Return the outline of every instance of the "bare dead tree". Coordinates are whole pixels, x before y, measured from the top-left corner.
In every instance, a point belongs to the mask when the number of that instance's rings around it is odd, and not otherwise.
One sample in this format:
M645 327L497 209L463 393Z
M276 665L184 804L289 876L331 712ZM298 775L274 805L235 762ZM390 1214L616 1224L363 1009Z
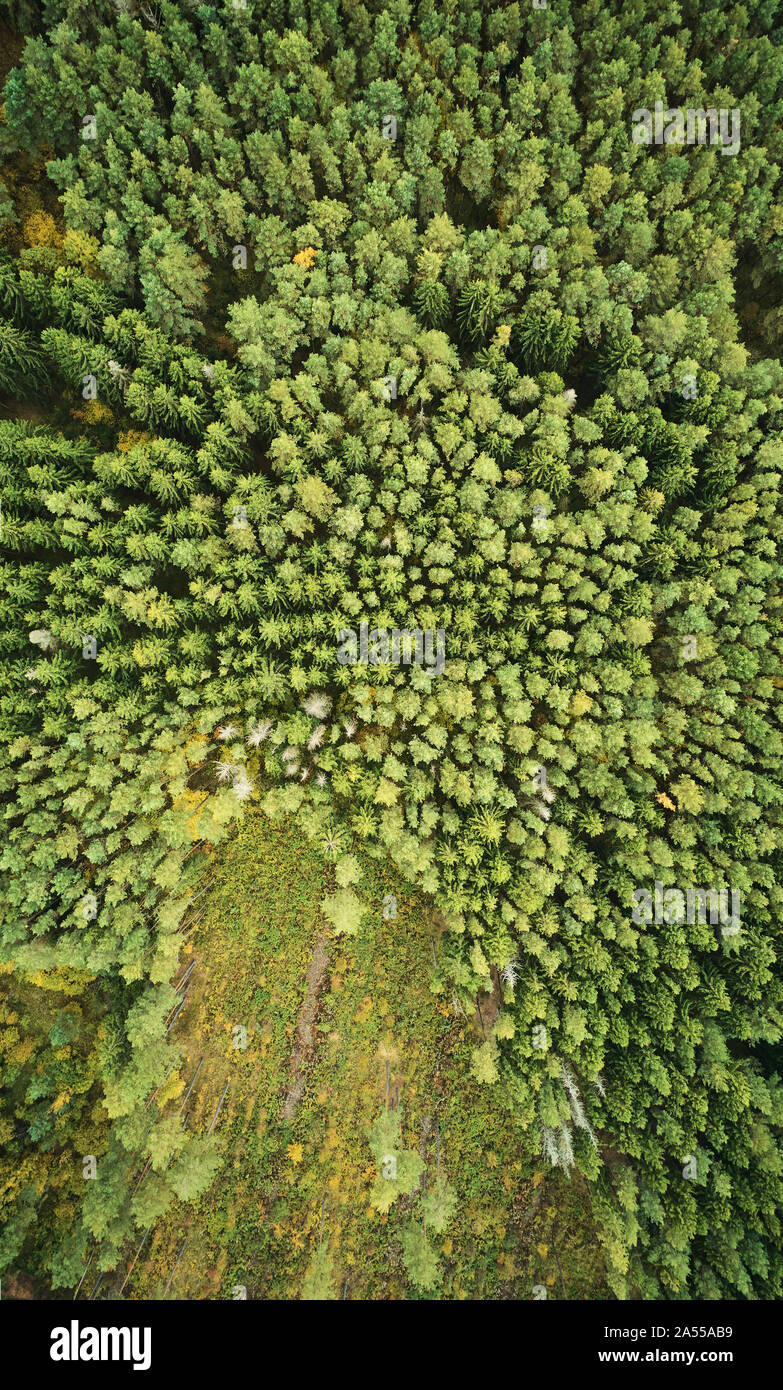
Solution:
M186 1243L186 1239L184 1239L174 1266L169 1277L169 1279L163 1293L162 1297L165 1298L175 1275L184 1251Z

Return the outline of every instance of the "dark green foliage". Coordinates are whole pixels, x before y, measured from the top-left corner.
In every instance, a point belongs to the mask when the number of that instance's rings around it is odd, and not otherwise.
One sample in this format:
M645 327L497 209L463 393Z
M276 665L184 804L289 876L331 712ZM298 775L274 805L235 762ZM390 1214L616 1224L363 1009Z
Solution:
M432 327L440 327L446 319L449 311L449 298L447 288L439 282L423 281L414 291L414 301L417 311L425 322Z
M34 337L23 329L17 329L11 324L0 320L0 390L10 393L19 392L25 394L30 387L40 386L46 376L43 356Z
M537 372L542 370L563 372L573 357L580 335L578 320L572 315L565 315L559 310L542 312L530 311L520 316L513 326L511 336L511 348L514 359L524 371Z

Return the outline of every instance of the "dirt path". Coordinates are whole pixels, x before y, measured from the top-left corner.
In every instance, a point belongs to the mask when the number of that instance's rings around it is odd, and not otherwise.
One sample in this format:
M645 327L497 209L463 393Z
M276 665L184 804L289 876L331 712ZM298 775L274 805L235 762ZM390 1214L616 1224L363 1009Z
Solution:
M290 1122L302 1096L305 1084L304 1065L313 1046L314 1030L320 995L328 970L330 958L327 949L327 938L323 934L317 941L312 954L306 975L307 993L298 1017L295 1041L290 1060L288 1089L282 1106L281 1117L284 1122Z

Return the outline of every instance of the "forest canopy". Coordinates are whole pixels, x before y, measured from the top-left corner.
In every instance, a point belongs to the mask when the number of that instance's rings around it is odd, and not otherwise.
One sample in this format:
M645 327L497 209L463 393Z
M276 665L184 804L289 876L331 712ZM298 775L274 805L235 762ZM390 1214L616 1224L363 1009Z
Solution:
M430 987L463 1011L493 993L501 1006L471 1065L518 1126L520 1147L587 1179L617 1297L773 1299L783 1295L782 1026L783 364L783 61L777 4L633 3L269 0L207 4L23 0L6 6L18 41L2 94L0 213L0 736L3 740L0 935L3 977L1 1270L27 1262L58 1288L75 1288L92 1253L110 1271L160 1212L205 1190L221 1160L216 1138L183 1132L176 1111L148 1105L179 1066L169 1027L182 942L197 909L208 855L253 801L349 861L351 845L388 858L411 885L433 896L448 924ZM740 111L739 146L635 139L634 112ZM326 916L338 936L373 930L374 917L344 862ZM99 1155L107 1181L84 1182L84 1154ZM337 655L353 631L354 659Z

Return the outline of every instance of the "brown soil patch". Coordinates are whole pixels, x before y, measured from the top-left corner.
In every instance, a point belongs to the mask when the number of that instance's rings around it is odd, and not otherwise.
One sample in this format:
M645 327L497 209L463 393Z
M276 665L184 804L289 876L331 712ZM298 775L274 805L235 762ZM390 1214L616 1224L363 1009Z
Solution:
M314 1030L320 995L328 971L329 961L325 934L316 942L306 975L307 993L297 1021L296 1036L290 1060L288 1089L282 1106L281 1115L283 1121L290 1122L302 1096L305 1084L304 1065L313 1046Z
M503 1002L503 987L499 972L491 966L491 973L493 988L491 992L482 990L477 997L477 1009L471 1020L474 1028L484 1037L488 1037L502 1008Z

